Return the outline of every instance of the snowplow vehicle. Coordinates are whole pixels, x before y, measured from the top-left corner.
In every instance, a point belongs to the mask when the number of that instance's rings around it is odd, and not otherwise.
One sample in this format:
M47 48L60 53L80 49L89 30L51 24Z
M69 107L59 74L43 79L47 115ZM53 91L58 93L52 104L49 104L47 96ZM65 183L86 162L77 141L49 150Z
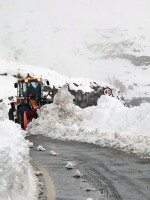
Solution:
M17 80L17 83L14 84L14 87L17 88L17 99L16 101L11 103L11 107L8 114L9 115L9 119L15 121L15 122L20 124L23 129L26 129L29 122L32 121L33 118L37 118L38 117L37 113L37 109L44 105L52 102L51 100L47 99L47 97L43 95L44 86L42 78L31 78L28 73L27 78L22 78ZM49 81L47 80L46 79L46 84L49 85Z

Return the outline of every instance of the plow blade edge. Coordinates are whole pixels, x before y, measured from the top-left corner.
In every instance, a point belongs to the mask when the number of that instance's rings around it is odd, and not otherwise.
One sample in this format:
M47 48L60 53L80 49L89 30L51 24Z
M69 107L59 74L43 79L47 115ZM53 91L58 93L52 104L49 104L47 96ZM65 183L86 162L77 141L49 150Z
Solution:
M31 122L34 117L36 119L38 117L37 110L39 108L34 108L34 109L27 111L24 112L24 129L26 129L28 124L29 124L30 120Z

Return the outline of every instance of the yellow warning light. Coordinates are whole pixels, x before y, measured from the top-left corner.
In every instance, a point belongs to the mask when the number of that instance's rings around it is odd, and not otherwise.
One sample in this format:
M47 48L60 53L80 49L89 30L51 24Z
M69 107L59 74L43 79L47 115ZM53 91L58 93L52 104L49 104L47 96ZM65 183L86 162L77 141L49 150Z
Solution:
M42 79L41 78L37 78L37 79L40 83Z
M25 83L28 83L28 79L25 79Z

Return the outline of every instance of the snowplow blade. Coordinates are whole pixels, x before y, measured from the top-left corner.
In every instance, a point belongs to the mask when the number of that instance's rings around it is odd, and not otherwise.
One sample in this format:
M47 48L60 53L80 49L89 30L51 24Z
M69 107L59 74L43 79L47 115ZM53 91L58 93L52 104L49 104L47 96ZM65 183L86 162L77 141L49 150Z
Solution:
M38 117L37 110L39 108L34 108L34 109L27 111L24 112L24 129L26 129L28 124L29 124L30 120L31 122L34 117L36 119Z

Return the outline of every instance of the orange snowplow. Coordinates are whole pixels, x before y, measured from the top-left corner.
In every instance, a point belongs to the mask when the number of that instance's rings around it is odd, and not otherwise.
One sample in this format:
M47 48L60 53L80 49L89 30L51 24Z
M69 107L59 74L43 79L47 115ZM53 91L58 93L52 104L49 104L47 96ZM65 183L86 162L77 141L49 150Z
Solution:
M29 122L32 121L33 118L37 118L38 117L37 113L37 109L38 109L42 106L48 103L51 103L52 101L43 96L43 90L44 86L42 78L31 78L28 73L28 75L26 78L18 79L17 83L14 84L14 87L17 88L17 99L16 101L11 103L11 107L8 114L9 114L9 119L15 121L15 122L20 124L23 129L26 129ZM46 84L49 85L49 82L50 81L46 80Z

